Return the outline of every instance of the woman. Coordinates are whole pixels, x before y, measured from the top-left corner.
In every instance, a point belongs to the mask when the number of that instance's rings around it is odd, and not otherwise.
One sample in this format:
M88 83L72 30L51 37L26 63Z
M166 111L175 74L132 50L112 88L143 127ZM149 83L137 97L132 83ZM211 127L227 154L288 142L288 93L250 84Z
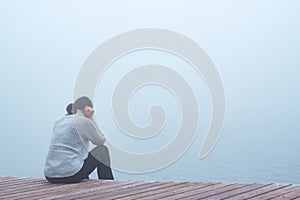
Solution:
M90 99L86 97L81 97L76 100L74 104L69 104L66 109L68 114L60 118L54 123L53 134L45 164L44 174L47 180L52 183L75 183L87 178L92 171L97 168L98 178L101 179L114 179L110 166L110 159L107 147L103 145L105 141L104 135L100 131L93 118L94 112L93 105ZM88 149L90 141L97 146L89 152Z

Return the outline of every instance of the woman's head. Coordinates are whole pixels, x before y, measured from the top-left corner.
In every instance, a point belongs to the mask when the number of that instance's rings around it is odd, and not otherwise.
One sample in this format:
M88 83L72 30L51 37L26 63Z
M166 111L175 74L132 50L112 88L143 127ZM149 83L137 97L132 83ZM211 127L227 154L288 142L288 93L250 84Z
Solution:
M87 97L84 96L79 98L74 102L73 109L75 112L76 114L77 109L82 110L87 106L88 107L89 107L93 108L93 104L91 100Z
M67 108L66 106L67 115L71 115L77 113L77 111L78 109L82 111L87 107L93 108L93 105L91 100L87 97L84 96L79 98L73 103L68 104Z

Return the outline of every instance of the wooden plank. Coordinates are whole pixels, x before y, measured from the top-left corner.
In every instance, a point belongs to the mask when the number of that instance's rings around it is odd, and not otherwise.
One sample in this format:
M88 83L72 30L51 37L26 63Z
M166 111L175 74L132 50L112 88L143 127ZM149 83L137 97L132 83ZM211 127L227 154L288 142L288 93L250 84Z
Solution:
M142 185L120 189L109 191L104 191L100 193L95 193L91 195L87 198L88 197L84 197L84 199L89 200L100 199L98 198L105 199L115 199L133 194L138 193L142 191L146 191L153 190L157 188L163 187L167 187L170 183L154 182L156 183L145 183Z
M4 180L0 182L0 187L2 186L6 186L5 185L13 183L24 180L27 181L28 181L28 178L22 177L18 178L15 178Z
M77 189L72 189L67 192L62 191L52 192L51 195L48 194L40 196L42 195L37 196L40 198L47 199L57 199L61 198L66 199L75 199L73 198L78 197L82 194L85 193L89 193L96 190L106 190L108 187L109 189L127 185L134 184L134 182L122 182L114 183L115 182L111 183L113 184L105 183L105 185L99 184L99 183L92 186L90 185L86 185ZM30 199L29 197L28 199ZM73 196L75 197L72 197Z
M246 187L236 188L232 189L234 190L225 191L221 193L220 193L202 199L224 199L229 197L236 196L236 195L251 191L261 188L265 186L265 184L257 184L253 183L249 185L244 186Z
M229 185L232 185L232 183L217 183L206 187L196 188L196 187L192 190L187 191L180 193L175 193L169 196L165 197L164 198L164 199L169 200L181 199L186 198L186 197L194 194L198 194L204 192L211 191L220 188L225 187Z
M86 190L89 189L102 190L102 189L118 187L121 185L126 185L136 184L136 182L135 181L129 182L124 182L118 181L120 182L112 181L86 181L85 184L80 183L72 184L66 184L62 185L58 188L56 187L50 190L44 189L43 192L39 191L36 191L36 190L25 196L22 193L22 199L31 199L32 197L43 198L53 197L55 196L62 195L67 196L75 192L79 192L82 193Z
M4 193L13 192L15 190L26 190L26 188L29 188L35 185L39 186L44 185L42 184L46 182L43 180L39 180L33 179L35 180L28 180L30 181L24 180L19 182L9 183L5 185L0 187L1 191L1 192L0 196L4 194Z
M16 198L20 196L22 196L22 198L28 197L32 197L36 194L47 194L47 193L59 190L67 191L65 190L67 189L79 187L80 183L72 184L53 184L49 183L44 179L42 183L42 187L38 188L34 185L28 190L27 191L15 194L6 195L5 198ZM93 182L92 180L91 182Z
M201 199L209 197L226 192L237 189L243 187L250 185L248 184L230 184L232 185L228 185L224 187L223 187L213 190L204 192L197 194L190 195L184 199L189 200L189 199L191 200L196 198L198 199L202 198Z
M190 185L190 183L184 182L182 183L173 183L173 184L166 187L162 187L155 189L151 188L151 190L147 191L141 190L143 191L138 191L134 194L127 195L123 197L122 196L124 195L117 195L118 200L119 199L128 200L135 199L139 199L147 197L153 197L153 195L158 194L164 193L167 192L181 188L186 187L189 185ZM112 196L112 198L115 198L115 196Z
M287 200L296 199L300 199L300 186L297 186L297 188L295 190L291 191L288 193L281 195L277 197L273 198L273 200Z
M144 184L144 182L140 181L126 181L122 182L113 182L113 184L107 185L99 185L96 187L90 188L92 187L80 188L82 190L75 190L67 193L55 194L50 197L44 199L56 199L60 198L67 199L73 199L87 197L93 195L93 194L98 192L101 193L101 191L111 191L120 189L125 188L133 187L139 185Z
M261 194L257 196L250 198L249 199L249 200L253 199L252 200L256 199L259 200L264 200L271 199L276 197L290 192L294 190L295 188L295 186L290 185L285 187L279 188L278 189L262 194Z
M1 189L0 197L2 196L16 194L25 192L34 190L41 188L43 188L47 187L46 184L40 181L36 182L38 183L32 183L25 185L13 186L6 188L2 190Z
M123 183L117 184L116 184L114 180L113 184L108 186L104 185L98 185L98 187L90 188L91 187L80 188L80 190L75 190L67 194L63 193L59 193L63 196L64 199L68 199L83 198L87 199L87 197L93 196L96 194L103 193L111 191L118 190L122 188L136 187L137 186L146 184L145 182L139 181L133 181L129 183L128 182L128 181ZM52 197L54 197L55 200L57 195L56 195ZM148 184L150 184L149 182Z
M95 194L91 196L90 195L88 199L87 197L87 200L100 199L111 199L114 197L124 196L125 193L125 195L130 194L133 192L138 192L143 190L147 190L148 188L155 187L160 187L164 184L163 183L157 182L153 183L145 183L142 185L141 185L134 187L121 188L120 190L114 191L107 191L103 192L100 194Z
M226 200L238 200L245 199L253 197L270 192L275 190L278 189L288 186L289 185L272 184L271 185L267 185L264 187L251 191L240 194L232 197L226 198Z
M181 193L193 191L193 190L210 186L217 184L219 183L213 183L209 182L211 183L191 183L190 185L177 189L176 189L169 191L164 191L160 193L156 194L152 194L152 195L147 197L143 197L143 200L161 199L163 199L170 196L174 196Z
M80 186L78 185L73 185L69 184L65 185L59 184L61 185L55 185L47 184L49 185L44 185L44 187L33 187L29 190L25 192L20 193L16 195L10 196L8 197L26 199L41 198L41 196L51 196L55 194L57 192L62 192L67 193L71 190L73 189L76 190L81 190L81 188L77 186Z
M7 177L0 177L0 183L4 181L16 179L18 177L13 177L9 176Z
M53 191L53 188L58 189L60 189L60 187L67 189L68 185L62 186L64 185L60 185L52 186L52 185L48 183L43 183L45 184L40 187L36 188L35 186L31 186L31 184L29 189L28 187L26 191L22 191L17 193L4 194L4 198L6 199L10 199L23 198L30 196L34 196L34 194L39 193L46 193L48 191Z

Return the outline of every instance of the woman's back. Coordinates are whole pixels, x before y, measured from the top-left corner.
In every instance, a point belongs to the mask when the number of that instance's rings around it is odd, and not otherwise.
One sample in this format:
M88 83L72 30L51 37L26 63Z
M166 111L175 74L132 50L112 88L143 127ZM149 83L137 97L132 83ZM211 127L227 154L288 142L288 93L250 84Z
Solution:
M88 152L86 148L82 142L79 136L76 128L74 119L74 115L67 115L57 120L54 125L53 132L48 154L46 160L44 171L45 176L50 177L62 177L71 176L80 170L83 165L84 161L88 157Z

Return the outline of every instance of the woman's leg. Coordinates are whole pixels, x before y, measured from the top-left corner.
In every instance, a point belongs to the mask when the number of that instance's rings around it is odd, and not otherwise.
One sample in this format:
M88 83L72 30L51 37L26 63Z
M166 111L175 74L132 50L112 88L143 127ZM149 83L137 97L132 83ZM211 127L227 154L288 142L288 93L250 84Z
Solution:
M91 157L89 160L90 163L91 161L91 165L96 165L97 169L98 178L101 179L107 179L112 180L114 179L110 165L110 159L109 152L107 147L103 145L100 145L91 150L89 154Z
M47 180L52 183L77 183L83 180L84 179L89 179L89 174L91 174L97 166L97 163L92 160L96 159L89 153L88 157L89 158L85 159L83 166L80 170L80 171L75 174L75 175L67 177L57 178L52 178L46 177Z
M74 175L69 177L59 178L50 178L46 177L49 182L54 183L75 183L79 182L84 179L87 179L92 172L97 168L97 172L99 180L100 179L107 179L112 180L114 179L111 168L110 167L110 158L108 150L106 146L102 145L95 147L94 149L89 152L88 156L85 160L82 169Z

